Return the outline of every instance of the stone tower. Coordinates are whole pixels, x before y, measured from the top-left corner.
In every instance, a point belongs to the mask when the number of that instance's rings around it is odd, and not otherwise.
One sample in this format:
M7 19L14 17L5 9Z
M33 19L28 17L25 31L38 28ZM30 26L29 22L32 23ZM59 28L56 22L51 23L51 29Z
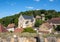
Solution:
M45 21L45 14L41 14L41 17L42 21Z

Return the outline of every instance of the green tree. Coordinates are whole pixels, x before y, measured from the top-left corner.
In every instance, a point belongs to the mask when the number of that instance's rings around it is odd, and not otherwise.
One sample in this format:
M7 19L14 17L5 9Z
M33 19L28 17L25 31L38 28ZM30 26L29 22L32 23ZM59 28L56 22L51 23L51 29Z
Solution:
M36 19L35 26L35 27L39 27L42 23L43 21L40 19Z
M56 25L58 26L54 29L57 31L60 31L60 25Z
M18 23L18 19L20 15L20 14L27 15L33 15L35 18L37 14L38 15L40 16L41 14L45 14L45 16L46 20L57 17L60 17L60 12L58 12L54 10L46 10L42 9L44 10L28 10L30 11L21 12L17 14L10 16L4 17L0 19L0 23L4 25L5 26L6 26L10 23L15 23L17 27ZM37 27L42 23L41 20L36 20L35 26ZM40 21L40 22L39 23L39 21Z

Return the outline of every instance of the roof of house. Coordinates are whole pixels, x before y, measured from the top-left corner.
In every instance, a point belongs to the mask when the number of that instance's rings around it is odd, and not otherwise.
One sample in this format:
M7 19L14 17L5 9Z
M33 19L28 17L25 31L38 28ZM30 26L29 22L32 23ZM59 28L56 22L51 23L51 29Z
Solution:
M44 23L44 25L48 27L49 29L53 27L53 26L48 23Z
M24 18L25 19L33 19L34 17L34 16L22 15Z
M41 16L37 15L36 18L41 18Z
M13 31L16 33L17 32L22 32L23 30L23 28L17 28Z
M7 28L14 28L15 26L15 24L13 22L12 24L8 24Z
M49 31L40 31L38 32L45 33L49 33Z
M8 32L8 29L7 31L1 23L0 25L0 32Z
M45 26L49 29L53 27L53 26L48 23L43 23L42 26L44 25Z
M47 21L47 22L56 24L60 24L60 18L52 18L52 19Z

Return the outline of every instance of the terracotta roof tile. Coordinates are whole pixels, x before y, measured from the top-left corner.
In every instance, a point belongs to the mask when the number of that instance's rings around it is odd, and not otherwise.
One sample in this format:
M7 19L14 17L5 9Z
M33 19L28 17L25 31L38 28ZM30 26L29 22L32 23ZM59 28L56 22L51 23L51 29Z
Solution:
M13 31L16 32L22 32L23 30L23 28L17 28Z

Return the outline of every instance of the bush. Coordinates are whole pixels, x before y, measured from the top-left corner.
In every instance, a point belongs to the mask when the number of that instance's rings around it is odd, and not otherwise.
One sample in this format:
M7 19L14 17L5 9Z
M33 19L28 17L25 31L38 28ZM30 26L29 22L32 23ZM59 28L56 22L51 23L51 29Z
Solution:
M36 18L35 27L39 27L43 22L42 20L38 19L37 20Z
M37 32L33 29L34 28L28 27L26 28L25 28L23 32L35 33Z

